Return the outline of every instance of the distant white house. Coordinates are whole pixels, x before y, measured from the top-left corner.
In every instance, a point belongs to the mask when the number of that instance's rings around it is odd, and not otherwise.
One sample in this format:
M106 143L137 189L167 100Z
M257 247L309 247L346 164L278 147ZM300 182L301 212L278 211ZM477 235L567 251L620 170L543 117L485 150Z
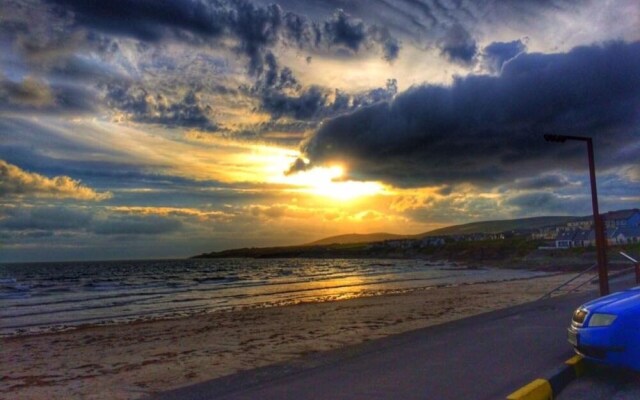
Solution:
M595 236L595 230L590 229L588 230L580 230L576 231L573 239L574 245L573 247L583 247L594 246L596 245Z
M558 233L558 234L555 241L555 247L558 248L570 248L574 247L574 243L573 240L575 235L575 231L573 230L566 230Z
M595 231L592 229L587 230L583 229L575 229L573 230L566 230L559 233L556 239L555 243L557 248L565 248L582 247L595 246Z
M614 230L608 239L610 244L625 244L640 243L640 227L621 227Z
M640 242L640 209L625 210L610 212L603 214L605 229L606 240L609 245L633 243ZM595 246L595 231L593 228L593 219L586 217L567 223L565 229L558 232L555 241L555 248L566 248Z
M640 226L640 209L630 209L626 210L608 212L602 215L606 229L612 230L621 227L636 227ZM567 222L566 224L566 229L571 230L586 230L593 229L593 218L590 216Z
M579 219L569 222L566 224L567 228L572 229L570 230L581 229L591 229L593 224L593 218L591 217L584 217Z

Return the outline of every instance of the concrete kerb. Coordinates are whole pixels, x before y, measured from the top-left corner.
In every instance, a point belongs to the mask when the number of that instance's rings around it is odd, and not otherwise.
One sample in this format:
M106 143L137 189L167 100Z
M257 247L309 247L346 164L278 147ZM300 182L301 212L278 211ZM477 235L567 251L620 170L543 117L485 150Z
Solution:
M553 371L545 378L540 378L533 381L507 396L507 400L551 400L556 396L573 380L584 374L584 363L581 356L576 355L565 362L565 364Z

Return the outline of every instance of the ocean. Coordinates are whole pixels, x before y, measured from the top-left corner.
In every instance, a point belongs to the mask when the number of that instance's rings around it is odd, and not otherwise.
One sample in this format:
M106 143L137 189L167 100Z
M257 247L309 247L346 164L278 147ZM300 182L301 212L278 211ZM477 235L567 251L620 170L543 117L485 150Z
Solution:
M11 336L72 329L82 326L124 323L134 321L186 317L197 314L254 307L268 307L310 302L322 302L405 291L417 288L506 280L539 276L540 272L500 269L470 269L447 263L436 263L422 260L322 259L183 259L179 260L161 260L8 264L0 265L0 336Z

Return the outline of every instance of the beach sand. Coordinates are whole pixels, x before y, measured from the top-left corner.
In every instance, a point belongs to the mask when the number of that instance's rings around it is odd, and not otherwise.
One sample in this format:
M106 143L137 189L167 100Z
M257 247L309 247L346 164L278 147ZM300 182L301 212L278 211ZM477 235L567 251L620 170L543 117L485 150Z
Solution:
M540 278L436 288L424 288L402 293L393 293L345 300L221 312L180 319L81 328L71 331L0 339L0 398L15 399L133 399L164 390L195 383L245 370L294 359L311 353L337 348L474 315L535 300L570 277L567 273ZM590 284L584 290L594 289Z

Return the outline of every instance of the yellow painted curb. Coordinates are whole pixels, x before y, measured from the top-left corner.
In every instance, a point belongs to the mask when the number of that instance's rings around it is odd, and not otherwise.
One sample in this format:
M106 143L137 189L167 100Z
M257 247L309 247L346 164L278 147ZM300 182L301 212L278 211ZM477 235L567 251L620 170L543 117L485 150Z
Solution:
M583 375L585 368L583 360L583 356L576 355L575 356L565 362L566 365L572 366L575 372L576 377L579 377Z
M543 379L537 379L509 395L506 400L552 400L552 389L550 384L547 380Z

